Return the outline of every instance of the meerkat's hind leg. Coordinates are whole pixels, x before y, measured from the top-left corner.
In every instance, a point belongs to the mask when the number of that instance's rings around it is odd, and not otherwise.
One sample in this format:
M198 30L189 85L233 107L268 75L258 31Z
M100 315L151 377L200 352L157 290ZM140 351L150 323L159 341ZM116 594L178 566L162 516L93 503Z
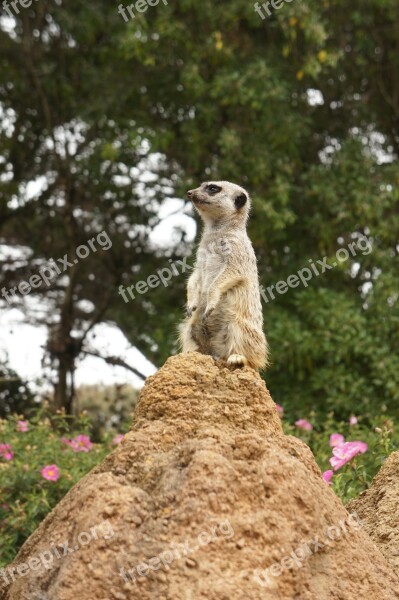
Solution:
M183 353L198 351L200 351L199 347L192 335L191 328L191 322L183 322L179 328L179 338L181 349Z
M227 361L227 365L232 367L237 368L243 367L248 365L248 361L243 355L237 354L232 354L228 357Z
M232 317L228 325L223 344L226 353L228 366L237 367L248 366L255 369L263 368L266 357L266 342L262 332L255 328L247 320Z

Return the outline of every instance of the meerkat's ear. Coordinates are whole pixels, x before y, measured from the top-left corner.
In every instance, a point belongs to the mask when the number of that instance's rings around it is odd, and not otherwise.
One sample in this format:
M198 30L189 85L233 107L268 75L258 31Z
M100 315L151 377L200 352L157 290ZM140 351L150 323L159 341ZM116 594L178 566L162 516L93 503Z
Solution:
M235 197L234 201L235 207L236 205L237 210L241 209L246 203L248 199L246 195L243 193Z

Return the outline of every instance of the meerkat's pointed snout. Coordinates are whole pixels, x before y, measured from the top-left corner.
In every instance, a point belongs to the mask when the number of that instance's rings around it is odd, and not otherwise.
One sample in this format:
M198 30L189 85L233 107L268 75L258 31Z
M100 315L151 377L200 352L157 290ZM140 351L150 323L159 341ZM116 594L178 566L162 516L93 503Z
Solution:
M208 204L203 196L199 188L195 188L197 189L192 189L187 191L186 194L187 198L193 202L194 206L196 206L204 204Z

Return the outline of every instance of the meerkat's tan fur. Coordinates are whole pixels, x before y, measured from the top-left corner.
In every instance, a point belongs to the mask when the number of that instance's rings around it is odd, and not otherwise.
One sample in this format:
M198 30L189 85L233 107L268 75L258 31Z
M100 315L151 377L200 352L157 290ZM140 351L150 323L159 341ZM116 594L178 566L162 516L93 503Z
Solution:
M205 224L197 255L196 265L188 281L187 290L187 317L180 327L180 339L183 352L196 351L226 360L228 365L236 367L248 365L255 369L264 369L267 364L268 348L263 329L263 319L256 259L252 245L246 231L246 225L250 208L250 199L248 193L238 185L225 181L203 183L199 188L186 192Z

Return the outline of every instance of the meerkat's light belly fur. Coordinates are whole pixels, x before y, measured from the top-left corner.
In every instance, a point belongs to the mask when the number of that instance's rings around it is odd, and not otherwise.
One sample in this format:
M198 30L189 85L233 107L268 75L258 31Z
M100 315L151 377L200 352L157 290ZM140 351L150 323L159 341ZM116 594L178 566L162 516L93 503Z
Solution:
M216 226L204 218L206 226L198 251L196 265L188 283L188 315L180 328L180 338L183 351L197 351L223 359L233 366L240 366L247 364L256 369L264 368L267 363L267 343L263 331L263 319L256 260L252 245L246 233L245 226L240 226L244 215L235 208L231 213L231 219L224 219L221 226L219 220ZM226 187L229 197L222 200L219 207L212 203L212 210L226 212L229 208L227 201L234 207L234 195L243 189L229 183ZM210 204L204 201L204 206ZM203 209L200 213L203 218ZM225 184L229 182L219 182Z

